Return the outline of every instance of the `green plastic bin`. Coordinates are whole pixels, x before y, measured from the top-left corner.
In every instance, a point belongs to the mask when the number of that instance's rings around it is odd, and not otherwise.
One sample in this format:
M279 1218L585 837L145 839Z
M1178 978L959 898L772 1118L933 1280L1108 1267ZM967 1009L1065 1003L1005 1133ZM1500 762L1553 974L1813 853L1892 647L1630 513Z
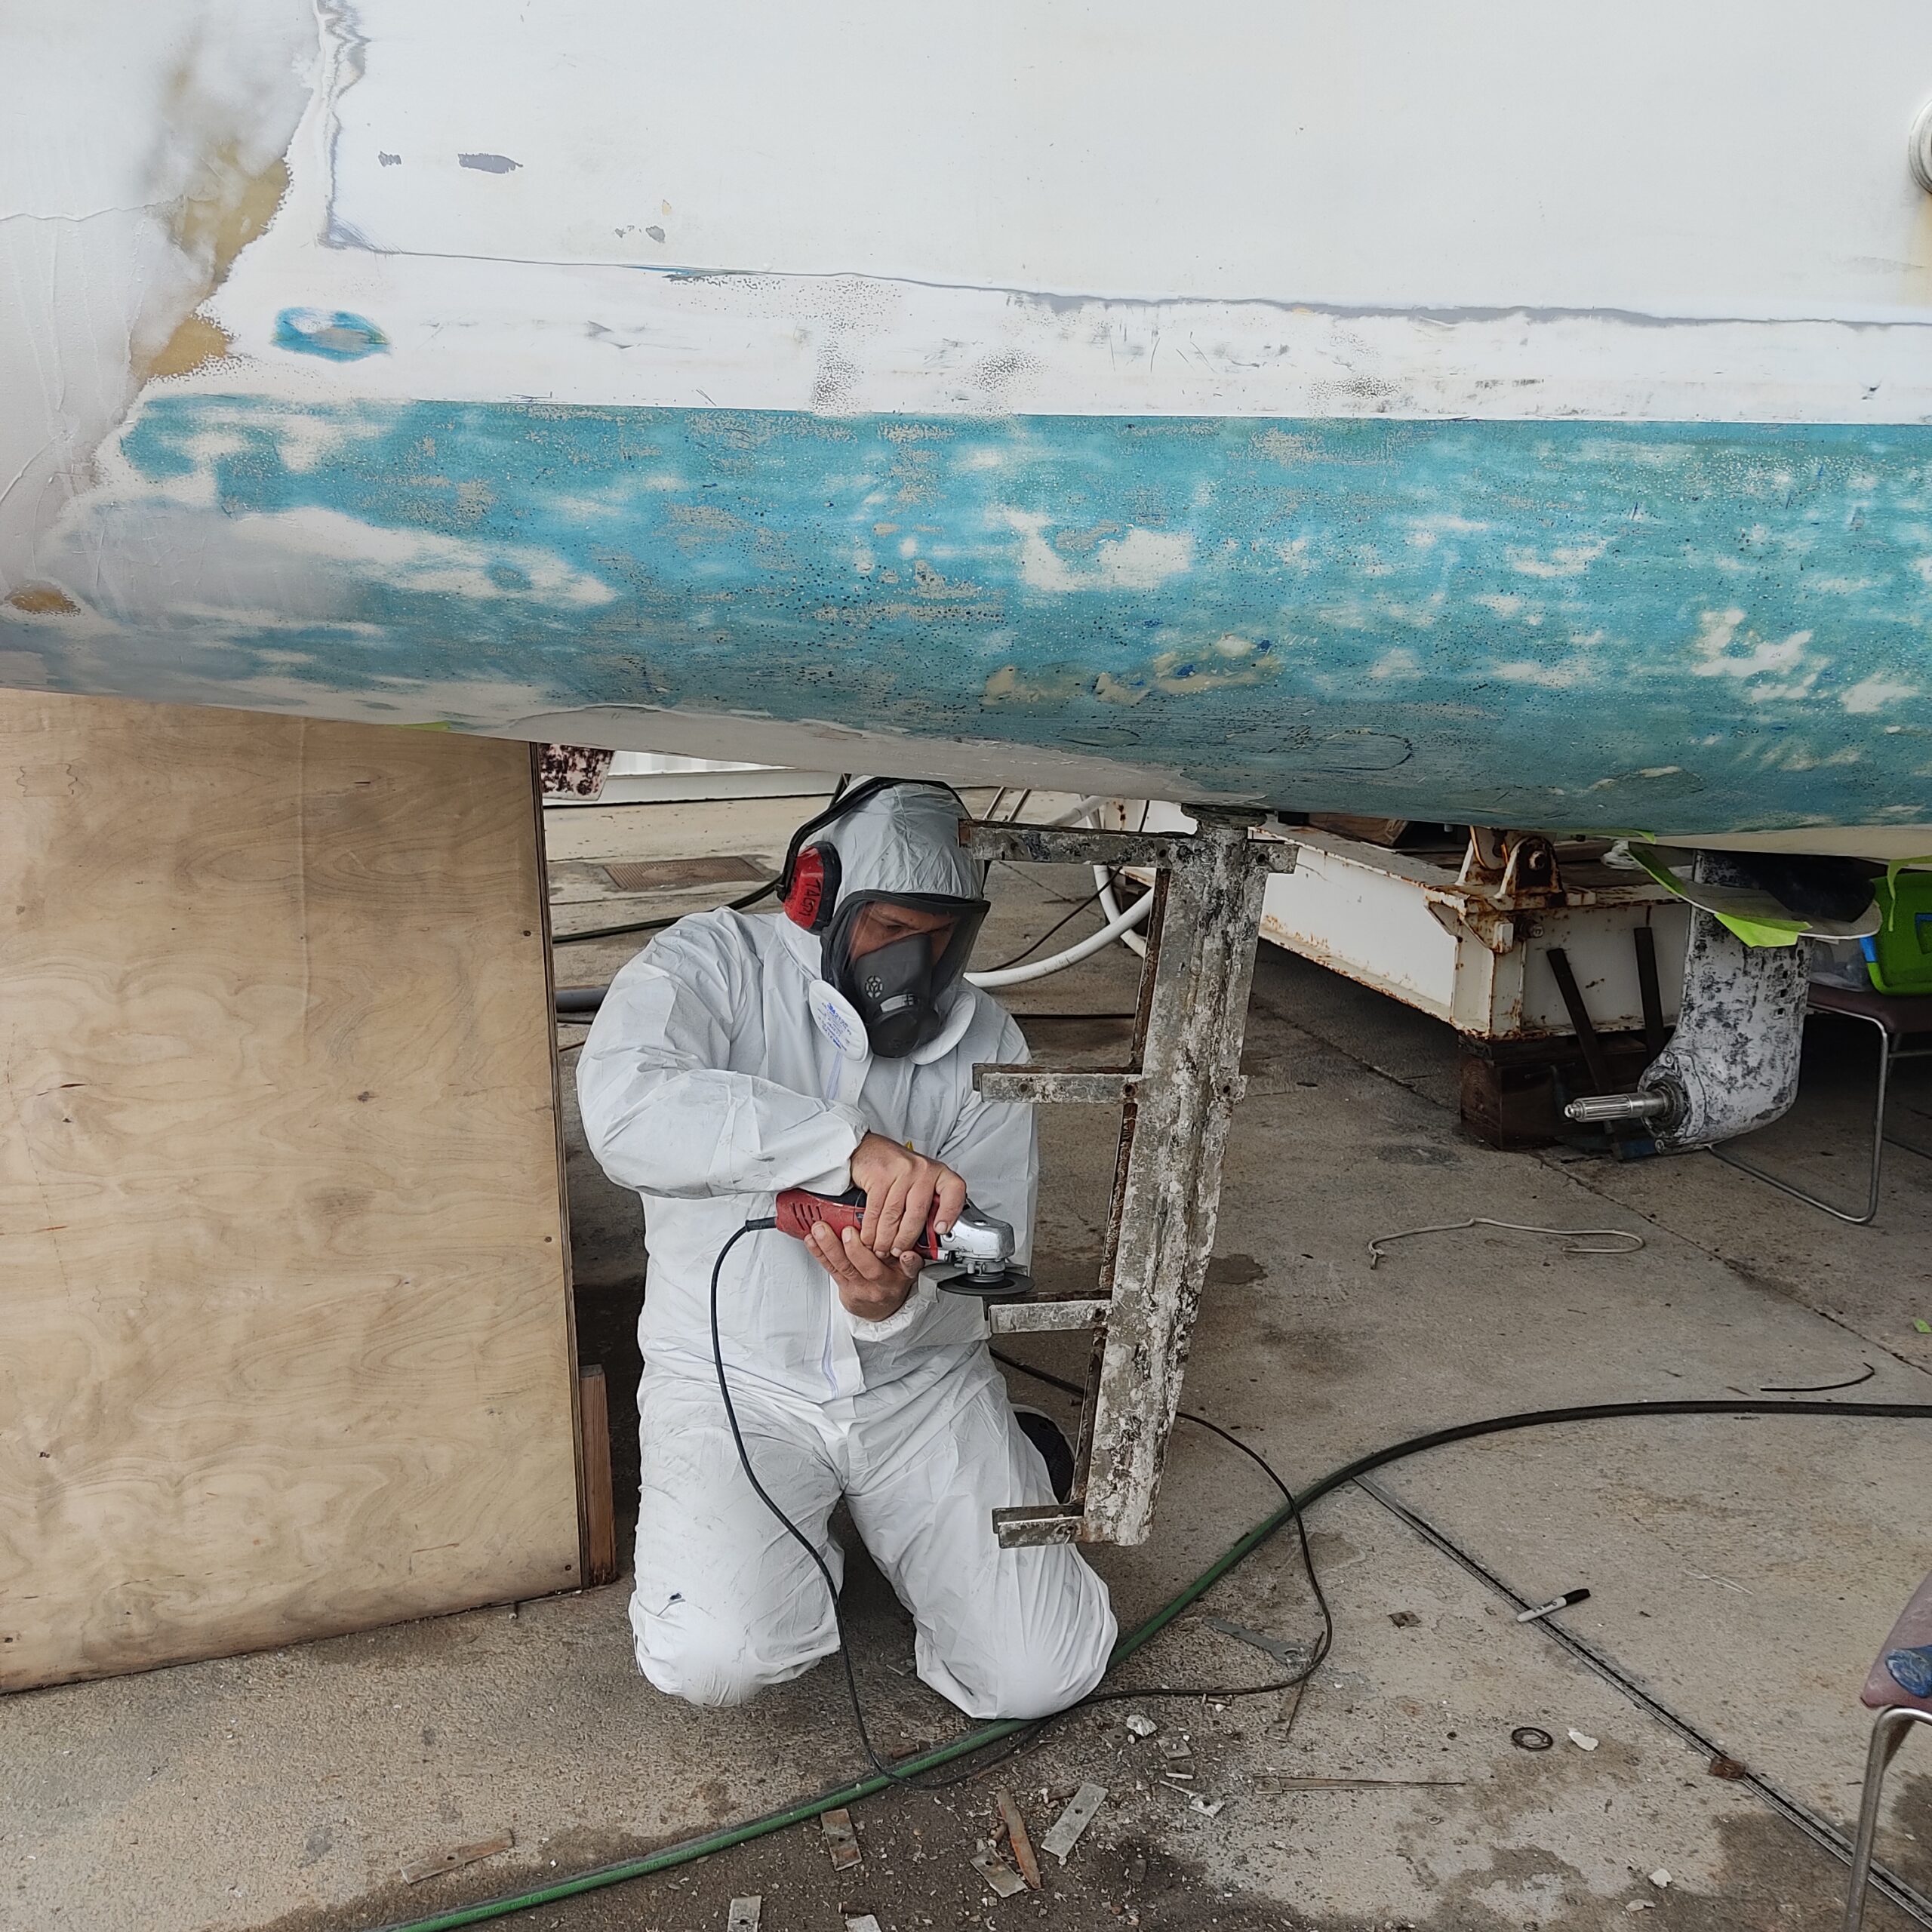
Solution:
M1878 932L1863 942L1869 974L1874 988L1887 995L1932 995L1932 872L1903 869L1891 877L1875 881L1875 891L1884 921Z

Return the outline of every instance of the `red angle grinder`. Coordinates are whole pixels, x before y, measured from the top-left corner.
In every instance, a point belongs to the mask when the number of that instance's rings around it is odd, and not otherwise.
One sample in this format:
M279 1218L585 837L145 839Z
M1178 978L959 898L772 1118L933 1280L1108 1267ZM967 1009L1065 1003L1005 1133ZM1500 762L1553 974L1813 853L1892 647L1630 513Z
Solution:
M1033 1291L1032 1276L1011 1265L1016 1244L1011 1225L977 1211L968 1201L943 1235L934 1226L937 1209L930 1217L918 1251L929 1266L924 1271L943 1291L998 1302L1017 1300ZM835 1197L797 1188L779 1194L774 1213L777 1229L803 1241L815 1223L823 1223L837 1232L860 1227L866 1204L866 1195L856 1186ZM940 1263L958 1263L952 1272L937 1272Z

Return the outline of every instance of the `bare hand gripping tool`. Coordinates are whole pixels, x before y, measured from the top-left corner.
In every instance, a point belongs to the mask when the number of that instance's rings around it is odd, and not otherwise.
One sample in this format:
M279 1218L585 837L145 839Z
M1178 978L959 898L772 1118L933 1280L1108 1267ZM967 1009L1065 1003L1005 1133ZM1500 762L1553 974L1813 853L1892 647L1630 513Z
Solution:
M975 1208L970 1201L963 1206L950 1228L942 1232L936 1227L937 1209L930 1215L918 1252L928 1265L921 1272L943 1291L998 1303L1019 1300L1033 1291L1033 1278L1012 1264L1016 1244L1012 1226ZM860 1227L867 1203L864 1191L855 1186L838 1195L826 1195L803 1189L789 1189L778 1195L774 1218L777 1229L801 1241L808 1238L814 1223L823 1223L837 1232Z

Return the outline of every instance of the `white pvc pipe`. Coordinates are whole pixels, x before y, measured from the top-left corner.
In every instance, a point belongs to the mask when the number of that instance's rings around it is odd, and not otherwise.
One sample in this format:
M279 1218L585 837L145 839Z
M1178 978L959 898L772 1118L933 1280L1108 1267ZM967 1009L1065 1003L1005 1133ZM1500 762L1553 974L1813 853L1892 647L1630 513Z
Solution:
M1118 916L1121 909L1112 891L1111 873L1108 868L1097 864L1092 868L1100 906L1105 916L1110 920ZM1147 949L1146 940L1131 929L1123 929L1118 936L1122 943L1139 958L1145 959ZM1146 903L1145 899L1137 904Z
M1081 820L1097 827L1097 811L1101 801L1099 795L1091 795L1078 800L1074 805L1048 819L1034 823L1051 826L1065 826Z
M1105 918L1110 920L1118 916L1121 909L1112 890L1112 875L1110 869L1097 863L1093 868L1093 875L1100 906ZM1146 941L1136 932L1124 929L1119 936L1122 944L1140 958L1145 959L1147 952ZM1091 826L1100 829L1097 808L1100 800L1096 798L1083 801L1082 814ZM1143 824L1146 814L1143 810Z
M1153 895L1149 892L1124 912L1118 912L1098 931L1060 952L1037 961L964 976L971 985L988 990L1028 983L1052 974L1089 957L1143 922L1151 909Z
M1106 921L1100 930L1087 939L1044 959L1007 968L964 976L970 983L985 989L993 989L1043 978L1089 958L1116 937L1140 958L1146 957L1146 943L1134 929L1144 921L1153 900L1149 891L1124 913L1112 891L1112 872L1103 865L1092 867L1099 902ZM1091 795L1041 824L1058 826L1081 821L1098 829L1099 795Z

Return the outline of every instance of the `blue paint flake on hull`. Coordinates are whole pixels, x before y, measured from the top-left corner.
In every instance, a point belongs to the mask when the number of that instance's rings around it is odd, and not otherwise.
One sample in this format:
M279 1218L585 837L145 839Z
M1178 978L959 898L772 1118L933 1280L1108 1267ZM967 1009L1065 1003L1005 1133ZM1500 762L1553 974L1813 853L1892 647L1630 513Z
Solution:
M350 361L387 350L389 340L374 323L350 312L291 307L278 312L272 340L275 347L338 361Z
M1031 417L986 420L417 402L297 409L277 400L181 395L151 399L120 445L141 485L92 509L71 586L127 634L93 647L131 694L288 705L353 691L414 717L440 692L528 692L530 712L627 703L1089 752L1170 771L1194 794L1428 818L1679 831L1932 821L1932 428ZM56 682L103 688L62 661L55 624L0 639L49 656Z

